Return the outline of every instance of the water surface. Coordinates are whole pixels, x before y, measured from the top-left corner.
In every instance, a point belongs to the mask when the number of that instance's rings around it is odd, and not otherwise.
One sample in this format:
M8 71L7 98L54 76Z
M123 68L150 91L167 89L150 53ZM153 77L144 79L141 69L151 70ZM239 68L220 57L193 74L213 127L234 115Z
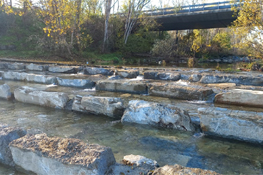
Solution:
M75 112L60 110L15 102L0 100L0 121L7 124L28 129L33 133L39 133L43 132L50 136L57 136L67 138L77 138L89 143L95 143L106 146L111 147L118 162L122 160L123 156L129 154L139 154L155 160L162 166L166 164L172 165L177 164L185 166L214 170L220 173L229 174L258 174L263 173L262 168L263 161L261 157L263 154L262 146L253 145L244 143L205 137L198 138L194 137L194 133L177 131L146 126L136 125L122 124L116 120L111 118L99 115L85 114ZM17 172L1 166L0 171L7 172L6 174L16 174Z

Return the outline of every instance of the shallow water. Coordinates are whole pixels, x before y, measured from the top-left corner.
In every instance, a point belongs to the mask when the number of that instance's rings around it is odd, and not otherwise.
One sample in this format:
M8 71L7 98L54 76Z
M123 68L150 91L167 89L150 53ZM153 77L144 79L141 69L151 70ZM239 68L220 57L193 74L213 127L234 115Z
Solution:
M86 114L41 107L35 105L23 104L23 103L0 100L0 119L1 123L6 123L12 126L18 126L26 129L30 129L30 132L37 133L45 132L50 136L68 137L81 139L85 142L94 143L111 147L118 162L120 162L124 155L131 154L139 154L156 160L161 166L167 164L171 165L176 163L184 166L201 168L214 170L220 173L229 174L239 173L250 174L258 174L263 173L262 166L263 161L261 157L263 154L262 146L258 146L244 143L205 137L197 138L190 132L184 132L138 125L124 125L113 119L108 117L98 115ZM1 166L0 171L7 172L6 174L14 174L18 172Z
M177 164L189 167L193 167L213 170L219 173L228 174L263 174L263 161L261 157L263 154L262 146L238 142L215 138L203 137L196 137L194 133L178 131L138 125L121 124L118 120L100 115L86 114L43 107L11 101L0 100L0 122L26 129L33 133L47 133L48 136L55 136L71 138L77 138L90 143L95 143L106 146L111 147L115 156L117 161L120 163L124 155L133 154L139 154L155 160L162 166L166 164L172 165ZM10 86L12 91L19 86L28 86L37 88L48 91L55 91L68 93L71 98L78 94L81 95L90 95L124 97L126 106L129 100L138 99L176 105L187 110L194 115L199 107L208 106L213 106L213 104L200 101L194 101L190 102L186 101L159 97L153 97L145 95L136 95L108 92L98 92L93 89L88 90L50 85L39 84L15 81L0 80L0 84L6 83ZM22 173L0 165L0 174L8 174L17 175ZM233 106L232 109L240 109Z

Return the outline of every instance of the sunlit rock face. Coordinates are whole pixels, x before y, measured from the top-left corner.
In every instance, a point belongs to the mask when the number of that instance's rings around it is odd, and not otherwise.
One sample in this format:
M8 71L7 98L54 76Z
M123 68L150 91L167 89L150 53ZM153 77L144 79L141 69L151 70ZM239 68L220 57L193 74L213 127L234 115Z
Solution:
M103 97L87 96L83 97L79 96L76 96L73 103L72 110L97 114L102 114L111 117L117 118L121 118L123 114L124 110L124 106L122 101L120 98L110 97Z
M31 64L26 65L26 69L32 71L42 71L47 70L45 69L49 67L41 65L31 63Z
M176 106L168 106L156 103L139 100L133 100L128 103L130 104L129 105L127 109L126 109L122 118L122 122L143 124L163 127L181 130L186 131L193 131L194 129L193 125L189 116L187 112L175 107Z
M246 90L240 89L235 89L225 93L220 93L215 96L215 103L230 104L247 106L258 107L263 107L262 98L263 100L263 91Z
M15 163L20 166L26 170L42 175L74 175L78 174L85 175L104 175L108 169L111 165L115 164L115 159L113 154L111 148L93 144L88 144L81 141L77 139L65 139L57 137L50 138L45 135L47 134L39 134L37 135L27 135L24 137L13 141L10 145L11 152Z
M30 87L24 86L16 89L15 88L14 95L14 96L16 100L21 102L33 104L43 106L62 109L66 106L67 101L68 103L69 98L67 94L58 92L50 92L40 91Z
M11 80L24 81L38 83L47 84L51 84L56 83L56 77L46 75L42 75L29 73L19 72L14 72L10 71L8 72L4 72L2 76L3 76L3 79Z
M186 100L205 100L209 95L213 94L213 90L211 88L207 88L202 86L198 86L189 84L178 84L169 82L159 83L161 82L158 82L154 83L149 83L148 88L149 86L149 95L165 97L169 97L174 98Z
M11 92L10 87L6 84L2 84L4 85L0 85L0 98L6 99L10 99L11 97Z
M26 131L18 128L13 127L9 127L6 125L0 124L0 160L1 163L6 165L13 166L15 165L12 156L11 151L9 147L9 143L16 139L17 139L26 135Z
M227 138L251 142L263 143L263 128L262 124L263 118L263 113L261 112L242 111L223 108L209 107L211 108L199 108L198 111L200 119L201 128L204 133L210 135L214 135Z

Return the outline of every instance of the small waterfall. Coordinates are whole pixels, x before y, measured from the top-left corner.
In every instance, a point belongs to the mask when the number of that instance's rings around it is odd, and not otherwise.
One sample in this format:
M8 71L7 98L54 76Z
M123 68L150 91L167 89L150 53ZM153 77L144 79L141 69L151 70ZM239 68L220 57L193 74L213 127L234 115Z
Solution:
M45 86L49 88L50 87L54 87L58 86L54 84L50 84Z
M96 88L94 87L91 89L85 89L82 91L89 92L95 92L96 90Z
M186 86L190 84L190 82L182 81L181 79L175 83L178 84Z
M144 77L141 75L140 75L135 78L129 80L131 81L144 80Z

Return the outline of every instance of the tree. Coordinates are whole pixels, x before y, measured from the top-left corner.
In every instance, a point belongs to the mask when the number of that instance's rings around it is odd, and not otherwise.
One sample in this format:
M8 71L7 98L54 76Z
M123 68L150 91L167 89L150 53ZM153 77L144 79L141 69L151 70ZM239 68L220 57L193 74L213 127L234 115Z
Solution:
M133 28L142 12L142 9L151 1L149 0L128 0L128 3L124 5L126 10L127 10L126 15L125 27L124 38L124 43L126 44L128 40L129 35L130 35Z
M204 40L200 32L200 30L193 30L193 43L191 47L191 51L192 50L194 54L194 58L196 55L196 53L200 52L200 50L204 42Z
M105 23L104 36L103 47L102 52L105 52L105 48L108 40L108 26L110 14L111 8L112 0L105 0Z
M230 27L239 41L235 45L235 47L245 50L249 53L250 56L259 57L263 58L263 13L262 9L263 5L263 1L261 0L244 0L243 4L240 0L240 6L234 6L233 9L237 14L237 19L232 23L234 24Z

